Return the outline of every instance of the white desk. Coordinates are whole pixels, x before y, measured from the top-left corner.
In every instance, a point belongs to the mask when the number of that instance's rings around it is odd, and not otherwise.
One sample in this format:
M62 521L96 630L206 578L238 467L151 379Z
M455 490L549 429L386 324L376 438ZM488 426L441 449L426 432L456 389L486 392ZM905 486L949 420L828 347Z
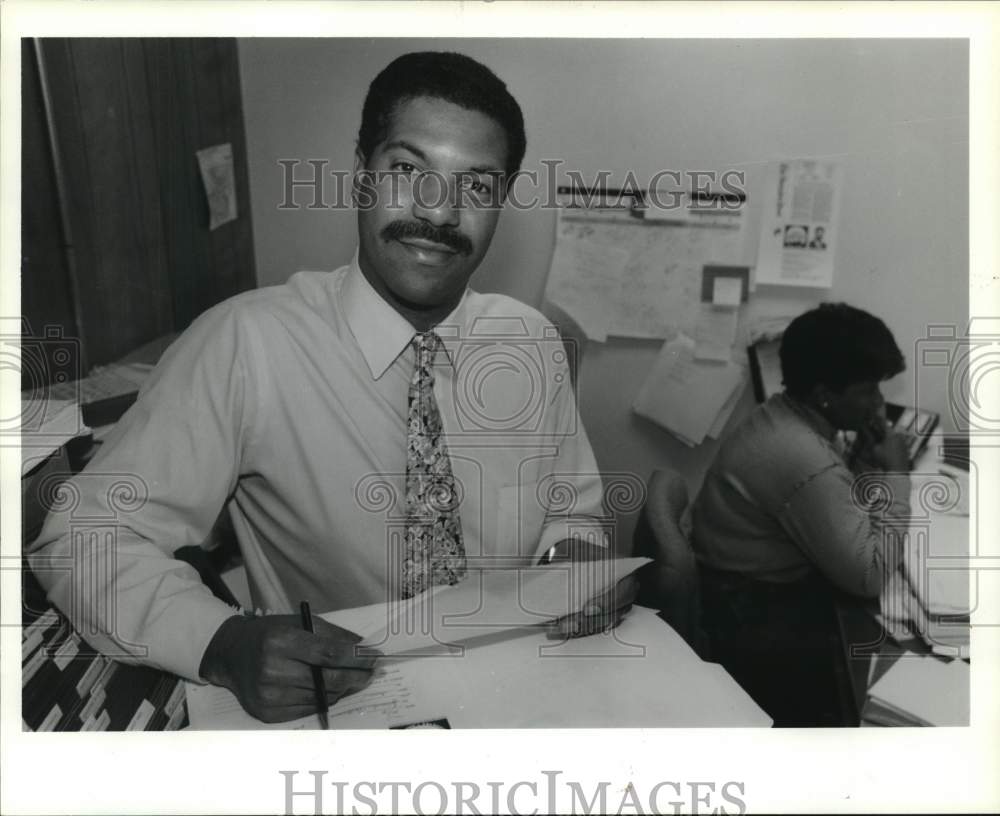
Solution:
M906 544L905 574L894 575L880 601L883 630L896 643L883 643L868 664L864 718L879 725L908 724L902 712L931 725L968 725L970 713L969 665L958 658L969 658L969 624L960 620L970 612L969 579L970 514L976 515L976 496L965 473L947 467L937 455L942 440L936 433L912 473L911 513L912 519Z

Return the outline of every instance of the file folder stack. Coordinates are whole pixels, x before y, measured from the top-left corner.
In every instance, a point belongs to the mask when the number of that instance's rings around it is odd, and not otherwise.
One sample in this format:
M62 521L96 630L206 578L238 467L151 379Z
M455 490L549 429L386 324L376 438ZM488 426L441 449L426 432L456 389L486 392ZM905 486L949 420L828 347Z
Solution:
M52 607L40 612L26 612L23 619L22 640L22 717L24 729L32 731L77 731L176 730L187 724L183 682L179 678L151 668L122 664L94 652L71 628L67 619Z
M902 654L882 677L872 685L864 715L865 720L874 724L898 726L968 726L970 721L970 663L957 659L947 661L932 655L922 655L907 651Z

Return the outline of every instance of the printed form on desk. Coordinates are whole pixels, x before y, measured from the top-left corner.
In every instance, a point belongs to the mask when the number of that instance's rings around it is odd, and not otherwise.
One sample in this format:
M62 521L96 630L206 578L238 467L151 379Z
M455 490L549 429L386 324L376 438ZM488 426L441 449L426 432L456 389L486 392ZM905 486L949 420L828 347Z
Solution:
M46 399L42 397L28 398L22 397L21 406L20 440L22 459L22 477L75 437L89 433L90 429L84 423L79 405L75 400Z
M329 613L324 619L365 636L363 644L376 646L385 656L378 659L373 680L367 688L338 702L328 710L330 726L339 729L402 727L417 722L445 720L450 727L754 726L770 724L768 718L720 667L703 662L674 631L651 611L636 606L617 629L598 635L570 640L552 639L537 623L582 607L596 585L608 586L649 559L619 559L616 569L588 586L586 597L567 600L566 591L582 573L575 569L595 562L528 569L517 593L510 593L512 571L498 572L480 584L467 580L453 587L441 587L409 601ZM234 696L223 688L188 684L188 709L192 728L241 730L258 728L317 729L316 716L276 725L263 724L245 713Z
M948 482L939 476L915 471L911 474L912 490L910 502L913 515L905 542L902 569L891 576L884 587L880 601L882 623L891 636L902 641L915 635L923 639L936 655L967 658L970 654L970 615L978 600L970 591L980 591L978 576L970 561L979 542L970 539L970 516L946 511L960 499L944 492ZM975 498L970 504L975 513Z
M333 729L388 728L431 720L445 720L451 728L609 727L768 727L772 721L719 665L702 661L679 636L651 610L634 606L620 626L606 633L568 640L550 639L540 629L523 629L481 638L456 654L421 657L388 657L378 660L374 681L364 690L340 701L329 710L329 723ZM315 715L282 724L263 724L246 714L229 691L215 687L188 685L188 705L192 729L317 729L319 724ZM326 618L339 623L335 614Z
M888 705L919 724L931 726L968 726L970 721L970 664L962 660L945 661L935 656L904 652L892 666L869 690L870 697L877 702Z

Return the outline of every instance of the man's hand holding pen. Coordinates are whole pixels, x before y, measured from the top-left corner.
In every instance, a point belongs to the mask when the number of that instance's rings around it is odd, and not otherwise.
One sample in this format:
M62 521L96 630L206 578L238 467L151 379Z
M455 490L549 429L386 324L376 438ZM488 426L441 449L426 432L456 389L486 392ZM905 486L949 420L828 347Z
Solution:
M268 723L289 721L317 712L316 688L312 671L313 666L321 668L328 704L364 688L371 680L376 657L368 649L363 655L355 648L361 637L318 618L314 619L315 633L304 632L298 615L275 615L256 617L235 616L224 622L211 641L202 660L200 674L206 681L226 687L235 694L247 712Z

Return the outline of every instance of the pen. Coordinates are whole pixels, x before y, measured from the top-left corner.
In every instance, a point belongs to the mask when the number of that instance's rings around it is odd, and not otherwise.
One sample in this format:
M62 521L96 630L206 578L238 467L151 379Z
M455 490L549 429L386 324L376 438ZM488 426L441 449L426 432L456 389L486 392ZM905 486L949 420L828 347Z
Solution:
M317 714L320 725L323 730L329 730L328 709L326 689L321 667L317 666L311 666L315 693L318 709ZM303 629L311 634L314 633L313 621L308 601L302 601L300 607Z

